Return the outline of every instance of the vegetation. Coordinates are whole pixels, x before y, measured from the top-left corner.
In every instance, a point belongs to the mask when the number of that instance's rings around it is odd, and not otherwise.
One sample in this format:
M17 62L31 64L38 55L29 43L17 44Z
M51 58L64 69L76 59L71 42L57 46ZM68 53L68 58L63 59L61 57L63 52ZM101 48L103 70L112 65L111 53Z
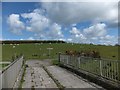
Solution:
M23 65L23 71L20 83L19 88L18 90L22 90L22 85L24 82L25 81L24 78L27 66L26 64L24 67Z
M5 67L9 65L10 64L0 64L0 70L4 69Z
M3 44L2 47L2 60L5 61L12 61L14 57L16 57L22 53L23 55L24 53L25 59L44 59L48 58L53 59L57 59L58 57L58 53L64 53L68 50L85 51L90 50L90 51L94 50L99 52L101 57L102 58L106 58L116 60L118 60L118 47L120 46L112 46L96 45L84 44L80 44L64 43L33 43L29 44ZM52 48L53 49L48 49L48 48Z
M37 43L66 43L64 41L56 40L42 40L44 41L36 40L20 40L22 41L18 40L9 40L5 41L0 41L0 43L5 44L12 44L10 43L15 44L24 44Z
M59 63L58 59L54 59L53 61L52 59L52 64L55 65L59 65Z

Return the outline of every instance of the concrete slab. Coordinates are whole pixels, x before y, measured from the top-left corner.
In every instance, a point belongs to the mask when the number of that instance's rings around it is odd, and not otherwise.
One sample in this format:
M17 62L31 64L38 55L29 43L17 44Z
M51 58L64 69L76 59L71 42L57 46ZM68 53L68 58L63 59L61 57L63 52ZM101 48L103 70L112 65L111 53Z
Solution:
M97 85L93 85L93 84L89 82L84 80L83 78L72 73L60 67L56 66L48 66L47 68L50 73L54 76L54 78L58 80L64 87L69 88L94 88L96 90L98 88L103 88Z
M79 90L79 88L87 88L85 89L89 88L97 90L99 88L103 88L97 85L87 81L88 80L85 80L81 77L69 71L67 71L67 70L57 66L51 66L48 61L43 61L33 60L29 60L25 63L29 66L26 69L25 75L24 79L25 81L22 86L22 88L30 88L34 87L36 90L40 88L51 88L51 89L52 90L52 88L58 88L57 87L57 85L55 83L49 76L43 68L42 65L44 65L56 80L58 80L60 84L64 86L65 88L69 88L69 89L65 89L65 90L69 90L70 88L76 88L74 89Z
M28 61L25 63L29 66L26 68L25 77L24 75L24 80L25 80L22 86L22 88L33 88L31 87L38 88L57 88L57 86L54 82L49 76L46 72L41 66L42 66L41 62L36 60L32 60L34 61Z

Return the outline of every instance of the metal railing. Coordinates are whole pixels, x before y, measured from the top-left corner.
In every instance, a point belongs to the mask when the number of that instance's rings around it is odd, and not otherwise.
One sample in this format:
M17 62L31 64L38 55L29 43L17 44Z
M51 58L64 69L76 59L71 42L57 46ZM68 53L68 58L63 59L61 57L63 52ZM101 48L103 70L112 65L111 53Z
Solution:
M17 75L18 77L19 71L20 71L22 66L23 66L23 62L24 62L23 56L20 57L14 61L3 70L2 71L0 74L0 83L1 81L0 89L5 88L13 88L14 85L16 80L17 80Z
M78 70L82 69L80 70L86 71L90 73L106 79L114 82L118 82L116 83L120 82L120 70L119 66L120 68L119 64L120 66L120 61L116 60L110 60L97 58L85 57L80 56L82 57L68 55L62 54L60 54L59 59L60 63L64 65L69 66Z

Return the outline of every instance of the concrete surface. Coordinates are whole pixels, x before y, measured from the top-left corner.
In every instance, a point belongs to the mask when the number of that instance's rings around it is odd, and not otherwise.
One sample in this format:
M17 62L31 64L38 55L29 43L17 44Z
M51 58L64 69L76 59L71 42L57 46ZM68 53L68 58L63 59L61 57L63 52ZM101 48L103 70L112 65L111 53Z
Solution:
M55 78L65 87L68 88L95 88L93 89L97 90L97 88L103 88L101 87L100 87L86 80L79 76L78 76L75 74L71 72L67 71L67 70L57 66L48 66L47 68L50 73L52 73L52 74L54 77Z
M41 66L44 62L35 60L31 60L33 61L28 61L25 63L29 66L26 68L26 70L24 78L25 81L24 82L22 85L22 88L57 88L57 87L53 80L50 78L46 72ZM47 65L46 62L45 64Z
M81 77L69 71L67 71L67 70L60 67L51 65L50 61L48 60L43 61L35 60L28 60L27 62L26 60L26 64L29 66L26 68L26 70L24 78L25 81L24 82L22 85L22 88L57 88L57 85L55 83L49 76L43 68L42 66L43 64L57 81L58 79L58 82L66 88L89 88L93 89L92 88L96 90L99 88L103 88L93 83L89 82Z

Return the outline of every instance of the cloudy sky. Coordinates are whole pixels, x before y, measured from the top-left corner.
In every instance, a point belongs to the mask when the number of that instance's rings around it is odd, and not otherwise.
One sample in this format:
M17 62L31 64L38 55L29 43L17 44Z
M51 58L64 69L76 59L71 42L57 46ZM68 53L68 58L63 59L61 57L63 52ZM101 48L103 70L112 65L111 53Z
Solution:
M116 44L118 41L118 2L33 2L2 2L2 39L7 40L63 40L68 42L83 43L105 44Z

